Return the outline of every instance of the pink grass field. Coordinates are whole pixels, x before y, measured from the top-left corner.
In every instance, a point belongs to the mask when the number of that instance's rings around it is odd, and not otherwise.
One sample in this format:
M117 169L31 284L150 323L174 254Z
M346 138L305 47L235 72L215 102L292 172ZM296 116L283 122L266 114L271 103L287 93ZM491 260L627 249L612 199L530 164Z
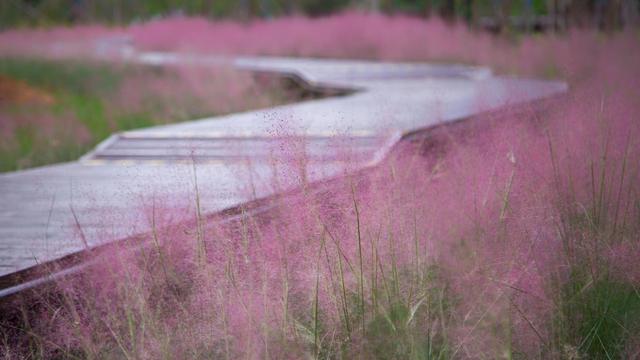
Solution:
M112 39L115 43L127 39L139 50L201 52L223 55L270 55L416 61L450 61L488 65L499 71L529 75L561 76L565 78L592 71L600 62L607 61L613 49L626 54L624 62L632 65L637 59L637 53L628 47L638 41L637 31L631 30L611 36L589 30L573 30L566 33L549 35L515 36L510 39L496 37L477 31L471 31L464 24L447 23L435 18L427 20L405 16L389 16L355 12L313 19L302 17L290 17L271 20L257 20L245 23L226 21L213 22L202 18L170 18L132 25L126 28L92 25L31 30L19 29L0 32L0 52L5 54L44 53L63 56L67 51L73 55L87 51L96 39Z
M151 197L139 205L156 230L145 236L148 245L135 252L118 246L99 253L98 262L81 276L58 281L52 294L36 294L39 305L15 303L32 309L16 327L5 327L2 354L8 358L292 358L435 358L439 359L530 358L534 359L633 358L640 356L640 292L640 167L640 35L633 31L605 34L580 29L561 34L524 35L514 39L496 38L437 20L352 13L316 19L287 18L243 24L186 18L168 19L121 28L85 27L42 30L17 30L0 33L0 52L51 55L37 47L54 39L83 45L98 37L127 34L138 48L147 50L190 51L218 54L247 54L460 62L487 65L502 73L563 78L570 83L569 94L546 103L510 108L449 126L443 126L402 142L382 165L362 175L350 175L320 187L300 182L301 191L272 201L278 205L272 212L222 224L217 217L197 217L197 192L185 188L185 198ZM293 170L288 181L300 181Z

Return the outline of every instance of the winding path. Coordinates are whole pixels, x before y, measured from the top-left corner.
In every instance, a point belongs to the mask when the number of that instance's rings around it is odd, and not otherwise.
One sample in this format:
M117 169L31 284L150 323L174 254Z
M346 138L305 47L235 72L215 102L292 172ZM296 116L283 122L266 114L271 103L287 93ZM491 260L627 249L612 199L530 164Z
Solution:
M164 53L128 53L126 60L146 64L190 63L194 66L209 66L229 61L240 70L274 73L292 78L315 90L331 89L344 95L271 108L115 134L78 161L16 172L0 174L0 296L14 292L18 275L41 263L58 259L104 243L148 231L150 227L148 212L151 201L189 207L193 202L194 182L196 178L202 213L215 213L298 186L304 181L316 181L377 164L403 135L441 123L466 118L474 114L547 97L567 91L565 83L494 76L488 68L461 66L307 59L249 57L226 60L214 57L180 55ZM274 186L273 176L278 176L278 186Z

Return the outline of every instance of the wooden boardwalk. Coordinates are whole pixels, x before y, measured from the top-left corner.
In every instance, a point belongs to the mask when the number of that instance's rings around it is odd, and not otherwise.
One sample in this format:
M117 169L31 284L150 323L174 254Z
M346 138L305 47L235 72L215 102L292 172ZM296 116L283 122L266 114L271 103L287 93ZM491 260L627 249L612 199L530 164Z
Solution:
M212 57L154 53L129 53L126 60L146 64L186 63L196 66L210 66L225 60L242 70L274 73L293 78L305 86L315 89L336 89L353 92L349 95L307 101L289 105L115 134L79 161L15 172L0 174L0 295L12 293L14 275L44 263L109 242L149 230L148 204L155 201L168 203L193 202L195 164L202 213L211 214L300 185L300 181L319 181L348 171L376 165L403 135L438 124L468 117L477 113L551 96L566 91L565 83L494 76L488 68L459 66L284 58L241 58L227 60ZM274 188L272 179L275 173L282 177L279 187Z

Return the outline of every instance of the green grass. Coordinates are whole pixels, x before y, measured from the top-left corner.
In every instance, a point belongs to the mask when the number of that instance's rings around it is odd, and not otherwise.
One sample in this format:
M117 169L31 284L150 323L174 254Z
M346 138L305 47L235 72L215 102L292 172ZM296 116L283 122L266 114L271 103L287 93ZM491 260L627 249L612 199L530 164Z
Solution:
M104 64L91 63L79 61L53 61L29 58L0 58L0 73L18 79L23 80L32 85L59 93L82 94L95 96L116 90L122 78L123 73L115 68Z
M396 294L393 300L381 310L376 310L372 319L366 324L366 343L373 358L380 359L448 359L452 357L453 350L448 342L445 326L451 315L450 294L446 294L446 286L441 279L436 279L433 266L425 279L419 284L419 288L425 290L425 293L417 297L412 303ZM434 326L434 323L442 328Z
M561 349L573 349L576 353L591 359L619 359L623 357L626 341L640 332L640 292L631 284L625 283L606 277L595 279L591 276L580 272L574 272L568 281L561 286L560 295L561 300L557 306L556 331L556 348Z

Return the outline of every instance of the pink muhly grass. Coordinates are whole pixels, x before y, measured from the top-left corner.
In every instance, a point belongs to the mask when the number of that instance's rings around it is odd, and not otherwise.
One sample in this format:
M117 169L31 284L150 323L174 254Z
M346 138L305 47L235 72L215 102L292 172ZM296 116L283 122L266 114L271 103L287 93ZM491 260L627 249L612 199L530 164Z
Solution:
M391 23L389 38L413 28L430 27L440 40L446 25L413 19L348 14L307 22L294 18L246 26L181 19L142 25L132 28L142 46L177 49L176 39L163 43L145 32L145 26L160 34L170 28L188 27L194 31L193 49L216 51L316 54L389 58L429 58L449 56L498 65L521 72L559 71L570 79L573 89L566 97L543 104L516 107L478 116L469 121L443 126L404 140L380 166L360 176L350 174L317 188L305 182L307 159L299 140L284 128L276 130L284 143L274 157L274 178L263 180L276 189L297 186L302 189L274 201L274 208L265 214L252 215L250 204L235 211L248 216L226 223L219 218L194 215L193 195L159 200L151 208L151 231L145 235L144 246L135 251L117 246L101 253L96 264L78 279L61 280L59 306L48 307L34 317L36 341L47 352L77 353L94 357L123 356L147 358L167 357L282 358L349 356L380 357L416 357L491 358L521 355L539 359L600 354L600 349L585 346L580 322L592 314L571 311L571 287L586 278L585 294L601 283L620 283L638 289L638 168L638 71L633 65L640 53L630 34L613 35L608 43L594 43L595 34L575 31L561 37L526 38L513 48L481 37L475 49L436 41L430 49L418 47L415 53L365 32ZM325 35L309 35L309 49L296 44L296 35L283 39L281 49L245 43L244 38L282 28L295 29L309 25L353 30L343 45L330 45ZM233 42L241 49L222 48L219 39L208 43L196 34L216 27L244 41ZM628 340L613 347L620 356L638 354L637 339L621 331ZM455 27L454 35L471 43L475 36ZM349 28L345 18L367 26ZM206 245L206 259L200 259L202 242ZM355 42L367 46L348 51Z

